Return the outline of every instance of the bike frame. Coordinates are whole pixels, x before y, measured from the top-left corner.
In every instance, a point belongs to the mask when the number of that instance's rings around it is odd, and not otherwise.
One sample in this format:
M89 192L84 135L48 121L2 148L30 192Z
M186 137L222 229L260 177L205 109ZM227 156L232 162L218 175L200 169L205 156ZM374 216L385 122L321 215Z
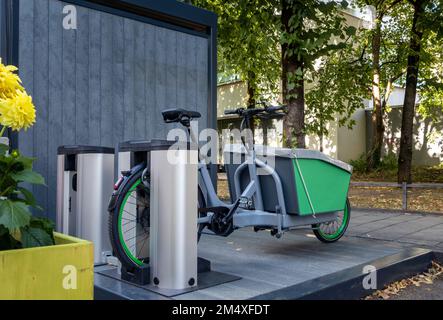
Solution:
M207 207L224 207L230 210L236 206L233 217L233 225L235 229L250 226L275 229L277 235L281 235L283 231L298 227L305 226L333 221L337 218L337 212L327 213L322 214L317 217L315 215L307 216L303 216L287 215L282 183L280 178L274 168L257 158L256 152L252 145L251 149L245 141L241 141L246 150L246 159L237 169L234 175L234 179L237 201L244 201L248 202L252 199L255 206L253 210L240 207L237 203L227 204L218 197L213 184L205 159L199 154L200 162L198 167L199 173L199 185L205 198ZM263 170L272 177L276 187L278 202L275 212L264 211L262 192L257 171L257 167ZM248 186L241 192L240 176L244 170L248 170L250 179ZM208 213L207 217L202 217L197 220L199 224L207 224L211 222L213 213ZM196 136L191 127L189 130L191 142L198 144Z

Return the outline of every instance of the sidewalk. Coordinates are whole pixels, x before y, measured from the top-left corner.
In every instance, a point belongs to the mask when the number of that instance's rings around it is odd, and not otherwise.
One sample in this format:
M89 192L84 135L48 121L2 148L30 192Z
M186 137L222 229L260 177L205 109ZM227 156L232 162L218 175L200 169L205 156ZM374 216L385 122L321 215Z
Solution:
M443 252L443 215L404 213L385 212L376 210L372 211L361 210L353 209L351 215L351 221L346 236L352 238L352 237L379 240L398 243L405 246L410 246L428 248L437 251Z

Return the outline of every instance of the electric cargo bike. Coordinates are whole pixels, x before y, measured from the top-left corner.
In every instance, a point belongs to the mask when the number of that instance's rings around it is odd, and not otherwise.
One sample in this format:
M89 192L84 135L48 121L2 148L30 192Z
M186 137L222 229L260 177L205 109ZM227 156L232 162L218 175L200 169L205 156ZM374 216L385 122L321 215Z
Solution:
M198 240L203 232L226 237L238 228L253 227L255 231L270 230L271 234L279 239L286 231L302 227L310 227L321 242L330 243L337 241L344 235L350 221L351 209L347 196L352 170L350 165L331 158L318 151L299 149L274 148L256 145L244 136L239 144L228 144L223 151L231 198L231 202L227 203L219 199L215 190L206 161L201 157L199 167L198 208L195 208L195 215L198 226ZM150 169L147 163L142 163L123 173L115 188L109 207L109 230L114 253L127 268L133 268L149 262L150 204ZM241 130L249 129L255 117L277 117L283 115L284 107L265 107L263 108L228 110L225 114L238 116L242 118ZM191 121L201 117L200 113L181 109L175 109L162 112L165 123L179 123L188 130L190 143L198 143L196 134L191 127ZM133 225L131 233L124 226ZM238 161L228 161L234 158Z

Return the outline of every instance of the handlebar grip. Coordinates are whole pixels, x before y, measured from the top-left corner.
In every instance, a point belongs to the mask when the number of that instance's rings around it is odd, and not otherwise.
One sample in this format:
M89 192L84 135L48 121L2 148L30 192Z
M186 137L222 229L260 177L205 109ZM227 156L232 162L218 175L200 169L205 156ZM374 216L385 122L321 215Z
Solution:
M224 113L226 115L238 115L242 113L239 111L243 109L236 109L234 110L225 110Z
M271 106L266 108L266 112L271 113L276 113L276 112L285 110L287 108L284 106Z

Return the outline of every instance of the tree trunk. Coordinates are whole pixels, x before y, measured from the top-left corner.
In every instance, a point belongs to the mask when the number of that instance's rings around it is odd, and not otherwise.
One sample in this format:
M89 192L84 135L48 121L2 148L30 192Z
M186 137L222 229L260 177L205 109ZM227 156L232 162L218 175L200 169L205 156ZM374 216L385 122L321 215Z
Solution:
M320 120L320 132L318 136L319 138L319 151L322 152L324 151L324 145L323 147L324 141L324 132L323 128L324 124L323 117L321 117Z
M325 135L321 134L319 136L319 151L322 152L324 151L324 145L323 147L324 140L324 136Z
M261 124L263 132L263 145L265 145L267 146L269 142L268 139L268 130L270 126L270 120L266 119L262 119L261 122Z
M247 90L248 96L247 108L255 108L256 101L255 96L255 90L253 86L251 86L251 82L254 81L254 74L250 72L248 74Z
M385 130L383 122L383 108L381 100L380 85L380 58L381 36L381 19L377 19L372 39L372 56L373 64L372 71L373 75L372 94L373 102L372 121L372 144L371 149L368 155L367 168L368 170L376 168L380 165L383 144L384 130Z
M249 73L248 78L247 87L248 97L247 108L255 108L256 101L255 98L255 89L250 84L251 81L254 81L253 77L256 76L252 73ZM256 122L255 124L256 119L252 119L250 123L250 129L252 132L252 136L254 144L255 142L255 132Z
M288 112L284 119L283 125L284 127L284 145L289 148L293 147L302 148L306 148L305 139L305 127L304 122L305 110L304 87L304 80L302 76L289 85L288 81L294 81L295 73L303 74L304 70L303 65L303 61L299 60L296 55L287 53L293 51L291 47L287 44L282 44L282 76L283 98L284 103L288 108ZM291 18L294 14L294 10L290 1L286 0L282 0L282 14L281 19L283 31L287 33L300 33L300 30L291 30L289 23Z
M398 163L398 182L401 183L405 182L412 183L411 171L413 147L413 124L415 112L415 105L419 67L421 45L421 41L423 36L423 32L419 30L418 22L423 12L423 2L417 0L414 5L414 15L412 23L410 45L409 44L410 53L408 56L408 62L405 95L402 113L402 121L400 145L400 149Z

